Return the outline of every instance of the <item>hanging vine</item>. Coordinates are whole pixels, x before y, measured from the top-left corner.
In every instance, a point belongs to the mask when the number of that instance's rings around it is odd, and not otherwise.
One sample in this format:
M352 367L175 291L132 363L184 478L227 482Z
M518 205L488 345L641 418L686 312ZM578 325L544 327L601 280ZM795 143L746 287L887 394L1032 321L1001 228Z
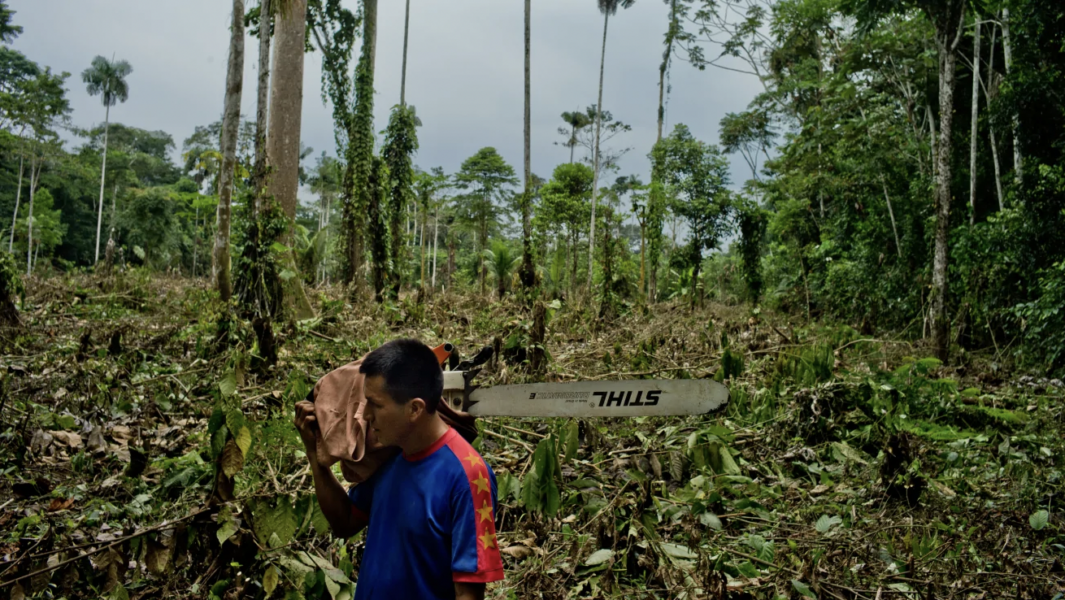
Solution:
M403 253L405 247L404 232L401 222L407 208L413 200L413 180L412 157L418 148L416 128L418 123L414 108L408 105L398 105L393 108L385 134L382 155L390 173L390 182L388 192L388 207L391 238L389 282L392 296L397 298L402 279L402 269L406 258Z
M340 0L311 0L308 5L308 28L311 34L307 40L313 39L316 47L322 54L322 101L333 106L334 132L338 157L346 156L349 133L351 129L353 116L352 105L353 86L351 76L351 60L354 46L359 34L358 29L362 23L362 13L354 13L342 7Z

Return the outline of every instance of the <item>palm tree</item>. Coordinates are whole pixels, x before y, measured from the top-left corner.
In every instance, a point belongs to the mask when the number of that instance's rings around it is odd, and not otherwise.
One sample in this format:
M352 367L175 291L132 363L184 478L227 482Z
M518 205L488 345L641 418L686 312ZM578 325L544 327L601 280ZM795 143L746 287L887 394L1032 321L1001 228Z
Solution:
M609 17L617 12L618 8L630 8L636 0L597 0L598 6L604 17L604 26L601 55L599 89L596 116L596 129L594 155L592 202L589 241L589 257L588 284L589 292L591 292L594 272L594 247L597 197L598 193L598 180L600 165L600 141L602 121L602 102L606 43Z
M408 36L409 30L410 0L406 0L404 31L403 57L402 62L401 89L401 95L400 102L401 106L405 106L405 87L407 64Z
M132 73L132 68L127 61L109 61L102 56L96 56L89 67L82 74L83 82L87 84L87 91L92 96L101 95L105 109L105 130L98 211L98 217L94 263L99 261L100 238L102 221L102 211L104 200L104 193L109 125L109 115L110 107L128 99L128 85L125 79Z
M219 203L217 209L217 223L213 256L213 266L217 288L223 302L228 302L232 294L230 263L230 227L231 205L234 189L237 138L240 121L240 108L243 85L244 43L244 0L233 0L233 9L229 58L222 130L222 142L223 160L219 186Z
M522 217L522 267L520 273L520 279L524 290L528 291L532 289L535 284L535 270L533 265L531 245L531 204L533 192L531 165L531 64L530 60L531 40L531 0L525 0L524 7L524 163L524 188L521 205Z
M499 299L502 299L507 290L507 283L515 266L521 257L517 254L504 242L497 241L492 243L492 248L484 250L484 257L486 261L486 265L497 281L497 290Z
M560 115L564 122L570 126L569 130L560 127L558 132L564 135L569 135L569 140L562 145L569 147L571 151L570 164L574 163L574 152L575 146L579 144L578 135L581 129L590 125L592 121L587 112L577 111L571 112L564 112Z

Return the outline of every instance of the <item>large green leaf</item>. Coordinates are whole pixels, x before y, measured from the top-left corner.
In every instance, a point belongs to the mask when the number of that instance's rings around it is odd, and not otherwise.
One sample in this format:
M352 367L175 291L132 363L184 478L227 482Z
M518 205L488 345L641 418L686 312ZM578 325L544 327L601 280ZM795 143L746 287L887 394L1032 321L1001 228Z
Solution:
M298 525L294 508L287 497L278 497L272 503L266 499L257 499L250 503L252 515L252 524L256 537L261 543L275 547L286 544L291 540L297 529ZM271 543L272 536L276 536L276 542Z
M1045 510L1039 510L1030 515L1029 520L1030 526L1037 531L1042 530L1048 524L1049 518L1049 511Z

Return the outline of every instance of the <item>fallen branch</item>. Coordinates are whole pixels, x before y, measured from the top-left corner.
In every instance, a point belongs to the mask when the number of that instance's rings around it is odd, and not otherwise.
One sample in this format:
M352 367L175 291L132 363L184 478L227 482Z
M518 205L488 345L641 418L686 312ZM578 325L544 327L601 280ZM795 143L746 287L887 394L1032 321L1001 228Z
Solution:
M168 528L211 510L211 508L204 508L178 519L160 524L124 537L119 538L104 546L87 552L82 553L75 557L61 561L55 564L4 582L0 582L0 589L20 581L34 577L38 575L56 570L61 567L110 549L131 539L139 537L152 532Z

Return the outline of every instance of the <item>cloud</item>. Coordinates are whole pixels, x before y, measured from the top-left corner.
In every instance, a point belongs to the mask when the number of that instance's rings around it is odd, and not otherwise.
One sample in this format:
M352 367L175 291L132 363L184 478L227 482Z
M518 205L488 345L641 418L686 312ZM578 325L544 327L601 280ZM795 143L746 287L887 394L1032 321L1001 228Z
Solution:
M96 54L128 60L133 67L129 101L112 109L112 119L135 127L172 133L178 148L195 127L220 119L224 95L231 3L224 0L92 0L9 0L17 21L26 31L13 45L39 63L72 74L69 84L74 123L83 127L103 122L103 106L86 92L79 75ZM523 3L488 0L411 1L406 101L416 106L424 125L419 130L420 150L414 162L425 169L437 166L454 173L464 159L483 146L493 146L520 172L523 161ZM569 160L568 150L556 144L561 113L596 103L604 19L592 1L536 0L532 1L532 169L542 177L549 177L555 165ZM655 140L658 96L658 71L668 14L664 3L643 1L609 19L603 106L634 129L611 144L634 147L620 162L620 174L636 174L649 181L648 153ZM670 71L665 133L683 121L699 139L717 143L718 122L728 112L741 111L762 87L753 77L721 70L698 71L677 61ZM386 127L389 109L399 101L403 37L403 1L384 1L379 4L377 63L375 73L375 130ZM321 56L315 52L306 56L303 116L303 143L321 153L335 154L331 109L321 101ZM254 117L258 40L246 39L243 114ZM737 157L732 161L735 184L750 177L747 167Z

